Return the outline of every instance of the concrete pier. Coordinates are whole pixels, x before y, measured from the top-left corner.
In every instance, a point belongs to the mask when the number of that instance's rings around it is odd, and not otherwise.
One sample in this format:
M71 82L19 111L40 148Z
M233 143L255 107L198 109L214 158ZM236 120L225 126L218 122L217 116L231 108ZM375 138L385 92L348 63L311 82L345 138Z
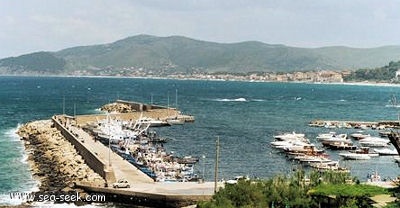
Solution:
M76 184L77 187L81 188L90 193L100 193L106 195L106 200L115 202L128 203L145 206L164 207L180 207L190 205L202 200L210 200L214 192L214 182L208 182L203 183L193 182L182 182L170 183L156 182L148 176L139 170L134 166L112 151L101 143L96 141L93 137L79 127L80 122L73 117L65 116L54 116L52 119L55 126L62 134L65 138L73 144L88 165L90 167L107 181L107 186L102 186L91 184ZM131 188L116 189L112 187L112 183L119 179L126 179L129 183ZM224 185L220 182L218 188ZM96 114L94 117L98 119Z

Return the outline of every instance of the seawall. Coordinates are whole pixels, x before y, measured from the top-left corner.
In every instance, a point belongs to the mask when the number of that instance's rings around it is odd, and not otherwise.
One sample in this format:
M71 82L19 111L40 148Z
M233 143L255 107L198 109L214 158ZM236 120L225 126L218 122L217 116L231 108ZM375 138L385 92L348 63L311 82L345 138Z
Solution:
M65 127L61 124L66 124L63 122L67 122L67 120L63 120L62 118L57 116L53 116L52 119L54 125L61 133L64 137L66 139L73 145L75 146L75 148L83 158L86 164L93 170L107 181L107 183L112 183L116 181L113 170L107 169L107 168L106 164L91 151L84 146L77 136L78 135L75 135Z

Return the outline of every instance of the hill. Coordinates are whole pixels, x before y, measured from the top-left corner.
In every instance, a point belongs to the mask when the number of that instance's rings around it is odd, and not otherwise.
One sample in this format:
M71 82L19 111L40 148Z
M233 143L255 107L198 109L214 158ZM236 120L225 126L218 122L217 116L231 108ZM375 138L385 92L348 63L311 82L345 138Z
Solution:
M350 76L345 77L345 81L365 81L382 82L399 83L399 79L396 75L397 71L399 71L400 69L400 61L394 62L393 61L389 63L389 64L382 67L378 67L373 69L365 68L359 69L355 71L351 72Z
M14 73L22 70L33 73L38 72L43 73L66 74L92 74L97 75L122 73L122 75L128 74L132 71L140 70L144 73L170 74L175 73L211 72L228 72L232 73L243 72L280 72L322 70L339 70L377 67L400 59L400 46L389 46L365 49L342 47L302 48L268 44L254 41L235 43L220 43L201 41L179 36L163 37L158 37L146 35L139 35L116 41L109 44L73 47L56 52L42 52L7 58L0 60L0 72Z

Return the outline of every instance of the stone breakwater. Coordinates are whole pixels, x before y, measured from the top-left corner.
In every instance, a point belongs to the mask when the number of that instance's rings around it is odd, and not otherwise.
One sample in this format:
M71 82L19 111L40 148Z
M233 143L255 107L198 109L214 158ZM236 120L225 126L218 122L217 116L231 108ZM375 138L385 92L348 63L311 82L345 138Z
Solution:
M101 186L105 184L104 179L87 166L72 144L67 141L56 128L54 128L51 120L42 120L28 123L19 128L17 133L24 142L25 148L28 153L28 162L30 163L33 176L40 181L39 192L63 193L72 191L81 192L81 190L74 190L72 185L78 182L91 184L97 186Z
M118 103L114 102L116 103L110 103L105 105L100 108L101 111L110 112L127 113L135 112L136 110L132 108L133 107L127 104L122 103Z

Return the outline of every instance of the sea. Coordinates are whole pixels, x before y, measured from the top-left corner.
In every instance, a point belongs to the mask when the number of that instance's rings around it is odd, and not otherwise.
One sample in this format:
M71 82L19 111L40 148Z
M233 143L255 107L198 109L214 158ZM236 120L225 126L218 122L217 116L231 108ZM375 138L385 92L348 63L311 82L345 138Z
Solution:
M340 133L353 133L357 129L327 129L308 126L309 122L316 119L327 120L353 120L364 121L397 120L400 112L399 106L388 105L389 100L400 93L399 86L333 84L226 81L131 78L87 77L48 77L0 76L0 205L18 204L20 201L10 199L10 192L30 192L38 189L38 183L32 176L23 144L15 132L20 125L30 121L48 119L53 115L65 113L69 115L94 114L101 113L98 109L103 105L119 99L176 107L184 114L195 116L195 122L168 127L162 127L155 129L159 135L170 139L164 146L168 151L181 156L189 155L199 157L200 161L196 166L196 172L210 181L214 179L214 174L216 151L216 140L219 139L219 152L218 179L229 179L243 174L253 178L270 178L278 174L290 174L299 167L298 163L289 160L269 145L274 140L273 136L287 132L304 133L309 140L320 146L316 138L318 134L333 131ZM363 161L341 161L338 152L327 150L332 160L340 160L341 165L349 168L352 175L363 181L367 181L367 175L373 171L378 171L382 178L396 178L400 173L400 167L394 161L393 156L383 156ZM366 133L377 136L378 132L374 130L366 130Z

